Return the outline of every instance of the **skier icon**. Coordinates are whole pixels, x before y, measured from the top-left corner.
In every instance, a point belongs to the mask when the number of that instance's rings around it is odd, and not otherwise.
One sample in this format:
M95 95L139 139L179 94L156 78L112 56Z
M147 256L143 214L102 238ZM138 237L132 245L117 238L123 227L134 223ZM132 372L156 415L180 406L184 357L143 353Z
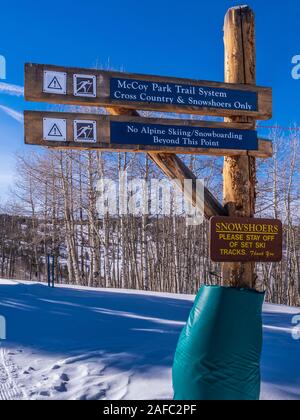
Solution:
M75 96L90 97L96 97L96 92L97 88L96 86L97 80L97 76L91 75L74 74L73 77L73 92Z
M74 121L74 141L77 142L90 142L95 143L97 140L97 122L95 121L83 120L78 120Z
M93 81L89 80L84 80L77 83L77 92L81 93L85 93L86 94L91 92L91 88L93 85Z
M92 138L91 134L93 133L93 126L89 125L88 126L84 126L79 129L77 133L77 138L81 138L88 139Z

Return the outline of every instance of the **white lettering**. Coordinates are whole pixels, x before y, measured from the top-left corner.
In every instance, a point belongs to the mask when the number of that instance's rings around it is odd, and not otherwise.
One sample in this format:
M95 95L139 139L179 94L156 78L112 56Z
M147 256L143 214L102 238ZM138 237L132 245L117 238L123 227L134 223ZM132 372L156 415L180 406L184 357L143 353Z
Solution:
M227 98L227 93L224 91L218 90L220 91L216 91L212 89L206 89L202 87L200 88L199 89L199 93L200 95L206 97L204 98L210 97L223 98Z
M119 80L118 81L118 88L121 89L130 89L143 91L147 92L148 88L149 87L145 84L143 84L138 81Z

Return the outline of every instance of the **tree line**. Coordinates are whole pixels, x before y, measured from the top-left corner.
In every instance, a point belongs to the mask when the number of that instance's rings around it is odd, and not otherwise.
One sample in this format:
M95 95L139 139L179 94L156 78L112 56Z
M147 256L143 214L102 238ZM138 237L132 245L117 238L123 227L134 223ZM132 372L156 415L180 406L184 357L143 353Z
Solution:
M201 284L222 284L221 266L210 261L208 249L208 222L196 225L187 225L185 213L179 214L173 209L177 195L173 191L169 214L122 214L118 205L115 212L99 214L97 204L102 198L99 189L99 180L106 178L116 180L126 171L129 179L139 178L147 182L154 178L162 180L163 176L146 155L124 153L112 154L95 151L74 151L36 150L17 157L16 180L9 201L0 207L0 277L47 282L49 261L53 261L55 282L96 287L128 288L179 293L196 293ZM300 141L296 131L291 130L287 137L277 128L271 133L275 153L272 159L257 161L257 217L280 218L284 225L284 257L281 264L257 264L257 288L267 291L267 300L276 303L294 305L300 305L300 220L299 207L300 199L299 176L300 170L299 153ZM222 197L222 158L184 157L185 162L221 201Z

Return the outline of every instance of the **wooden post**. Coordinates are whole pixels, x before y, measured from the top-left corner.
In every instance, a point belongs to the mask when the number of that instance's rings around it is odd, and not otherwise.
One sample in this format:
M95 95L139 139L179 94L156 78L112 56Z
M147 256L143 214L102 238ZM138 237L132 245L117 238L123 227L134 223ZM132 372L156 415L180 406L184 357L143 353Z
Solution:
M255 37L255 19L253 11L247 6L240 6L229 9L226 15L224 29L225 57L225 81L231 83L242 83L252 85L256 83L256 60ZM244 217L253 217L255 213L256 185L256 161L254 157L240 156L234 157L225 157L224 164L224 206L227 208L229 216ZM255 266L253 263L223 263L223 279L224 285L235 287L240 287L255 288L256 283ZM247 117L235 117L231 118L226 118L226 122L252 122L254 128L256 124L255 120Z

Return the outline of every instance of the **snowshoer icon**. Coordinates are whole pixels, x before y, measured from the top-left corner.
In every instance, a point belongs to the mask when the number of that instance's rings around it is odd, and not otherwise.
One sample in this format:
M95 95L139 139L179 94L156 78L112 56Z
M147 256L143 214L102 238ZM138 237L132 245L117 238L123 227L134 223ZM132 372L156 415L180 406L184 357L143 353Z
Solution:
M91 89L90 89L93 84L93 82L89 80L85 80L78 82L77 87L77 92L86 93L90 93L91 91Z

